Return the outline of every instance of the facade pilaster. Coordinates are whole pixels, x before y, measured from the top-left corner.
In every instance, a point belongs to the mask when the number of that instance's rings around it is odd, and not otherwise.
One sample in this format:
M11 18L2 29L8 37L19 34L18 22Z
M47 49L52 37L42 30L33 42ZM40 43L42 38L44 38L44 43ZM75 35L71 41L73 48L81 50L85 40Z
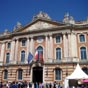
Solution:
M34 51L34 42L33 37L31 37L30 44L30 51L33 55Z
M13 39L11 43L11 51L10 60L13 61L15 60L14 56L15 58L15 40Z
M17 61L18 55L18 47L19 41L17 37L16 41L16 45L15 49L16 47L15 52L15 61Z
M28 55L30 51L30 47L29 46L30 46L30 41L29 41L29 37L27 37L27 54L26 54L26 59L28 59ZM26 60L27 61L27 60Z
M71 45L71 34L69 32L68 37L68 57L71 57L72 56Z
M63 35L63 39L64 51L64 58L67 58L68 56L68 51L69 53L68 48L68 35L64 33Z
M48 35L47 44L47 55L49 60L50 56L50 51L49 53L50 49L49 45L50 43L49 44L50 41L50 37Z
M45 57L47 61L48 57L48 36L46 34L45 39L46 45L45 56L47 57Z
M53 43L52 34L48 35L50 36L49 46L49 50L50 54L49 54L51 59L52 57L53 59Z
M1 51L1 55L0 62L3 62L4 58L5 50L5 42L2 43Z
M72 53L72 57L77 57L77 47L76 34L75 33L71 33L71 45Z

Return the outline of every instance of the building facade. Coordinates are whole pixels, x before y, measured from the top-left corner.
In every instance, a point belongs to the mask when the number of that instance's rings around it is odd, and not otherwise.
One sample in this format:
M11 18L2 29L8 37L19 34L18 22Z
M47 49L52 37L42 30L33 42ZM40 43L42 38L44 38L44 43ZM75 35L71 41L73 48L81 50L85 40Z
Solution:
M77 63L79 63L84 72L88 74L88 30L88 20L82 21L75 21L72 16L69 16L69 14L65 14L65 15L62 22L53 21L46 13L42 12L40 12L40 13L33 17L32 21L28 24L24 26L23 26L18 22L16 26L14 28L12 32L10 32L7 30L0 34L0 81L6 82L7 81L11 82L14 81L23 81L25 80L29 82L52 82L56 81L56 82L64 84L64 79L73 72ZM28 65L28 59L29 51L33 56L33 57L30 63ZM38 52L38 61L36 61L34 57L35 55L35 50L39 51ZM41 61L41 57L40 54L41 52L43 61Z

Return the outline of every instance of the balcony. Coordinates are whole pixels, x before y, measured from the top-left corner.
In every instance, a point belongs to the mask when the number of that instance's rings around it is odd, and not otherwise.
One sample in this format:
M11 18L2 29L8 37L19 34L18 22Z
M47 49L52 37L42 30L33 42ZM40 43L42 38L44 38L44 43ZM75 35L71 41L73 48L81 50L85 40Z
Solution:
M77 58L73 57L75 58L69 57L65 58L60 59L62 60L58 60L50 58L49 57L46 61L45 59L44 62L46 65L47 63L51 64L64 63L83 63L87 64L88 63L88 59L84 60L79 60L81 59ZM3 65L5 66L14 65L25 65L29 63L27 61L23 62L17 61L10 61L10 62L6 64L7 63L0 62L0 66L4 66Z
M11 61L8 63L3 63L5 64L1 63L0 66L5 65L3 66L15 65L23 65L27 64L27 62L23 62L17 61Z
M80 60L79 58L75 58L74 56L74 58L70 57L65 57L67 58L63 58L60 60L54 59L50 59L50 58L43 62L48 63L88 63L88 59L84 60Z

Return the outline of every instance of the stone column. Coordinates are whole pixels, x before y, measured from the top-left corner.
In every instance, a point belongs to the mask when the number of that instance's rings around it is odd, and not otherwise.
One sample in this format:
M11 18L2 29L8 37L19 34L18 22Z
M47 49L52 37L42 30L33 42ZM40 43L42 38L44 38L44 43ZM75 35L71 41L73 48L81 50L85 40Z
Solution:
M50 58L50 54L49 50L50 52L50 46L49 48L50 44L49 41L50 43L50 39L48 35L47 44L47 55L48 59Z
M77 34L73 33L71 35L71 45L72 53L72 57L77 57L77 46L76 35Z
M14 62L15 60L15 54L14 56L15 52L15 40L12 40L11 45L11 51L10 60Z
M71 34L69 32L68 37L68 57L71 57L72 53L71 52Z
M16 43L15 50L15 60L17 63L18 59L18 45L19 41L20 40L16 39Z
M48 57L48 36L46 34L45 39L45 48L46 46L45 51L45 55L46 57L45 58L47 61Z
M26 59L27 59L28 59L28 55L30 51L30 46L29 48L30 44L29 37L27 37L27 48ZM27 60L26 60L26 61L27 61Z
M31 37L30 46L30 51L33 55L34 51L34 44L33 37Z
M5 42L2 43L1 52L1 56L0 61L3 62L4 60L5 48Z
M64 57L67 58L68 56L68 35L67 34L63 34L63 39L64 51Z
M49 55L51 60L53 57L53 43L52 34L48 35L50 36L49 46L49 50L50 54Z

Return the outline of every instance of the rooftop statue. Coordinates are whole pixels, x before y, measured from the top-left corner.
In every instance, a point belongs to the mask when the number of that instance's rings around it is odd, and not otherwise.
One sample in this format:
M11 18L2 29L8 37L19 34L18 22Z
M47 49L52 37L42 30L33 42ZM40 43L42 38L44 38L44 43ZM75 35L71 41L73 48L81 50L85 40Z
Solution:
M41 11L40 10L39 14L38 14L34 16L33 15L33 20L40 19L38 18L50 20L52 19L48 16L48 14Z

